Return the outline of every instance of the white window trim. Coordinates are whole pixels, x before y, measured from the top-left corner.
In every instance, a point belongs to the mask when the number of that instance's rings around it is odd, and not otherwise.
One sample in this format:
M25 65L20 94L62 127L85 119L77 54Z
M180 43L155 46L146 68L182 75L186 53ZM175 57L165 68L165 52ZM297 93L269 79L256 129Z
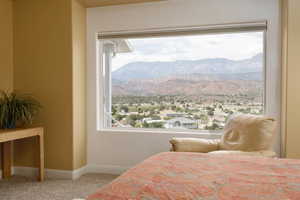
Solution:
M112 37L114 39L121 39L126 37L136 37L140 34L143 35L156 36L160 34L165 35L172 33L172 32L177 33L189 34L189 32L198 32L198 34L206 34L240 32L251 32L260 31L264 32L264 67L263 71L264 77L264 111L267 116L269 111L274 109L270 105L271 99L268 90L270 82L271 84L270 78L271 74L269 68L270 68L267 57L268 53L267 42L268 28L267 21L260 21L258 22L253 22L229 24L211 25L194 27L171 27L156 29L150 29L126 31L100 32L97 35L97 74L97 102L97 131L100 133L110 133L108 134L117 133L147 133L154 134L158 133L173 134L183 134L196 135L211 138L220 138L222 134L222 131L195 130L165 129L125 128L107 128L105 125L105 97L107 95L104 88L108 85L105 83L106 77L100 76L104 74L103 59L104 50L103 49L103 41L98 39L104 38L107 39Z

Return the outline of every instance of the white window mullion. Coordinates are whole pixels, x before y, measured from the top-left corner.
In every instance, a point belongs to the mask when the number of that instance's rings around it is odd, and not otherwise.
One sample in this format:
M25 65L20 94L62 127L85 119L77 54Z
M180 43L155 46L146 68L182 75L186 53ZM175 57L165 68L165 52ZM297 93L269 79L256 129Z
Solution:
M111 76L112 60L112 59L114 52L114 45L110 43L106 43L105 45L104 43L104 65L105 73L104 96L104 103L105 107L104 112L104 122L106 127L111 127L111 122L112 118L111 116L112 96L111 82L112 82Z

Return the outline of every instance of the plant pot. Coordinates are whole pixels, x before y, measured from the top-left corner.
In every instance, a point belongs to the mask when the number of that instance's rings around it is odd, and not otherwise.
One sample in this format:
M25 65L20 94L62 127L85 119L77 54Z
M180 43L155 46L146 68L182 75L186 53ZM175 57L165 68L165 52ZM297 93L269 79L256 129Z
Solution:
M7 124L6 124L1 128L3 129L15 129L17 127L15 122L11 122Z

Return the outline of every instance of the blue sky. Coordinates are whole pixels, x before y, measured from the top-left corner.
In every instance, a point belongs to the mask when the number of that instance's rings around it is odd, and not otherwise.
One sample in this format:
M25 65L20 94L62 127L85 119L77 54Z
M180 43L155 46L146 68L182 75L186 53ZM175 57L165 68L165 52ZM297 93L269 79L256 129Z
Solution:
M161 38L128 39L134 51L131 53L118 54L113 60L113 71L129 63L143 61L147 62L160 61L192 60L195 60L209 58L225 58L233 60L239 60L249 58L259 53L263 53L263 32L253 32L249 33L239 33L223 34L188 36L165 37Z

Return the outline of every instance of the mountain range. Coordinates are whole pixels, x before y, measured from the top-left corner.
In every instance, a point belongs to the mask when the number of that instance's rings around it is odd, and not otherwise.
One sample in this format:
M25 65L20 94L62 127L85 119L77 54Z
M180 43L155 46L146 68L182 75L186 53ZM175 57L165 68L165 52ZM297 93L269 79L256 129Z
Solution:
M168 76L172 76L188 74L237 74L253 72L261 72L263 68L262 66L263 62L263 54L257 54L257 55L249 59L240 60L236 61L222 58L204 59L198 60L186 60L170 62L136 62L130 63L120 68L112 73L112 79L122 81L127 81L135 79L150 79L164 77Z
M136 62L130 63L120 68L112 73L113 91L113 95L158 95L162 94L167 95L193 95L214 94L218 95L227 94L238 94L243 93L260 94L263 87L263 54L258 54L251 58L237 61L221 58L194 60L189 60L169 62Z

